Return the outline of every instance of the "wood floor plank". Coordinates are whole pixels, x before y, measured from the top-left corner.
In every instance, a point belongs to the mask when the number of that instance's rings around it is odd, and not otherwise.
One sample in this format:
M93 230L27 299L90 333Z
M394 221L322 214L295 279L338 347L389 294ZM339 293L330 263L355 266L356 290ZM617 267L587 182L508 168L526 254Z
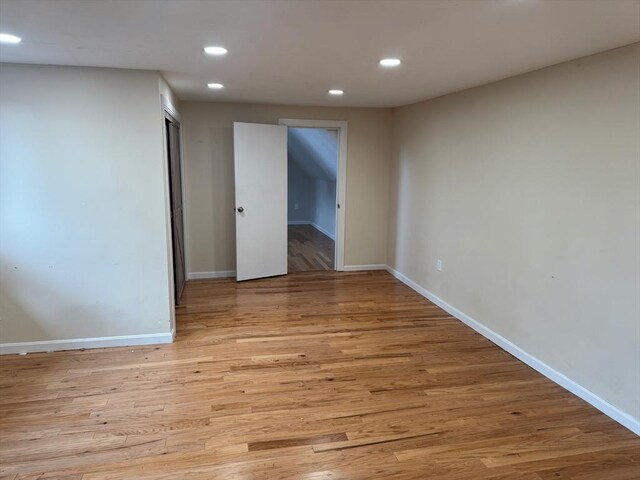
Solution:
M385 273L317 271L240 283L228 279L189 282L177 315L177 342L167 345L62 352L0 357L0 478L108 480L131 479L288 479L502 480L599 479L624 480L640 478L640 438L528 367Z
M286 438L278 440L271 440L248 443L248 450L251 451L275 449L306 445L319 445L327 443L344 441L348 440L347 435L343 432L338 433L308 437Z
M311 225L288 225L288 269L289 273L296 272L322 270L334 270L335 242L330 238Z

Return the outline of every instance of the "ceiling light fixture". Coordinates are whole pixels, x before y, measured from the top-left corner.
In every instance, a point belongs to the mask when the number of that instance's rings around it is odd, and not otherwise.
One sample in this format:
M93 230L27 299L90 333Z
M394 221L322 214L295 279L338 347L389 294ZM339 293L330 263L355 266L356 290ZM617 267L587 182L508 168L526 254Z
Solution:
M401 60L396 58L386 58L379 61L379 64L385 67L396 67L400 65L401 64Z
M333 89L329 90L329 92L330 95L339 96L344 94L344 91L339 89Z
M5 33L0 33L0 42L4 43L15 44L19 44L22 40L21 38L11 34Z
M220 89L224 88L224 85L220 83L210 83L206 86L211 89Z
M204 52L207 54L211 55L220 56L224 55L228 53L228 51L226 48L218 46L209 46L204 48Z

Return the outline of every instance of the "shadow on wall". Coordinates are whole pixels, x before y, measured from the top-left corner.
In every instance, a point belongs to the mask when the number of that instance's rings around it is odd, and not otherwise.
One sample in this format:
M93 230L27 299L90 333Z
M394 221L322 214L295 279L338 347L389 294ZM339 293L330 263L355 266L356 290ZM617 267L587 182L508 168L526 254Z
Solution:
M0 290L0 343L14 343L108 336L108 333L94 332L95 324L108 325L110 321L119 316L119 311L109 305L94 305L90 309L83 305L74 306L74 297L57 285L55 279L47 280L47 272L42 272L41 276L25 274L21 268L1 258L0 268L3 272L3 284ZM44 267L48 270L53 267ZM74 288L71 284L68 288ZM64 304L64 308L58 307Z
M36 312L30 311L26 306L26 302L19 298L21 293L17 289L11 288L11 282L4 282L0 292L0 344L11 343L15 343L23 341L30 341L49 340L53 338L52 334L40 324L42 323L38 321Z
M212 251L213 255L207 254L206 258L233 258L235 264L235 256L236 238L235 223L236 219L234 210L235 202L234 151L233 145L234 137L233 127L225 127L223 128L210 128L208 138L211 143L209 151L220 158L203 158L208 164L197 167L197 171L202 172L209 170L208 175L203 175L194 180L198 182L206 182L210 185L218 185L216 189L198 188L197 191L210 191L212 198L196 198L189 202L189 209L194 209L193 213L187 212L194 219L212 216L211 231L202 237L207 239L208 244L203 247ZM230 269L228 265L210 265L209 269L213 271ZM217 204L224 208L216 208ZM220 233L213 232L214 228ZM196 258L196 262L203 262ZM219 181L224 178L224 182Z

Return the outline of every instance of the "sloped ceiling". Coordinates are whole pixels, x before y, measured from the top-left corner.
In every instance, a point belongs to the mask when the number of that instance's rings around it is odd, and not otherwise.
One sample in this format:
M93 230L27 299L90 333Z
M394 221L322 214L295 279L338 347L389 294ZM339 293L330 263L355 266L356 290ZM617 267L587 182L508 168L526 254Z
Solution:
M315 128L288 128L288 151L289 159L299 165L302 170L306 172L309 176L330 182L335 182L337 175L337 131Z

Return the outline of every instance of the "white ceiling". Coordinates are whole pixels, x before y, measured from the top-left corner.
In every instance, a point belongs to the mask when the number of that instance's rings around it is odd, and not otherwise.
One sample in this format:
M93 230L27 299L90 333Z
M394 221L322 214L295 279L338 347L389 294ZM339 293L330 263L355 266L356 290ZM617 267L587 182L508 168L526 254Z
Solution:
M640 41L640 0L215 0L0 0L0 31L24 37L20 46L1 45L0 61L9 62L115 67L160 70L181 99L189 100L232 101L304 105L361 106L399 106L519 74L556 63ZM206 56L201 49L208 44L228 47L229 54L222 58ZM403 63L399 69L384 69L377 64L382 57L402 57ZM227 87L217 92L206 88L207 82L221 82ZM326 93L331 87L345 90L343 97L331 97Z

